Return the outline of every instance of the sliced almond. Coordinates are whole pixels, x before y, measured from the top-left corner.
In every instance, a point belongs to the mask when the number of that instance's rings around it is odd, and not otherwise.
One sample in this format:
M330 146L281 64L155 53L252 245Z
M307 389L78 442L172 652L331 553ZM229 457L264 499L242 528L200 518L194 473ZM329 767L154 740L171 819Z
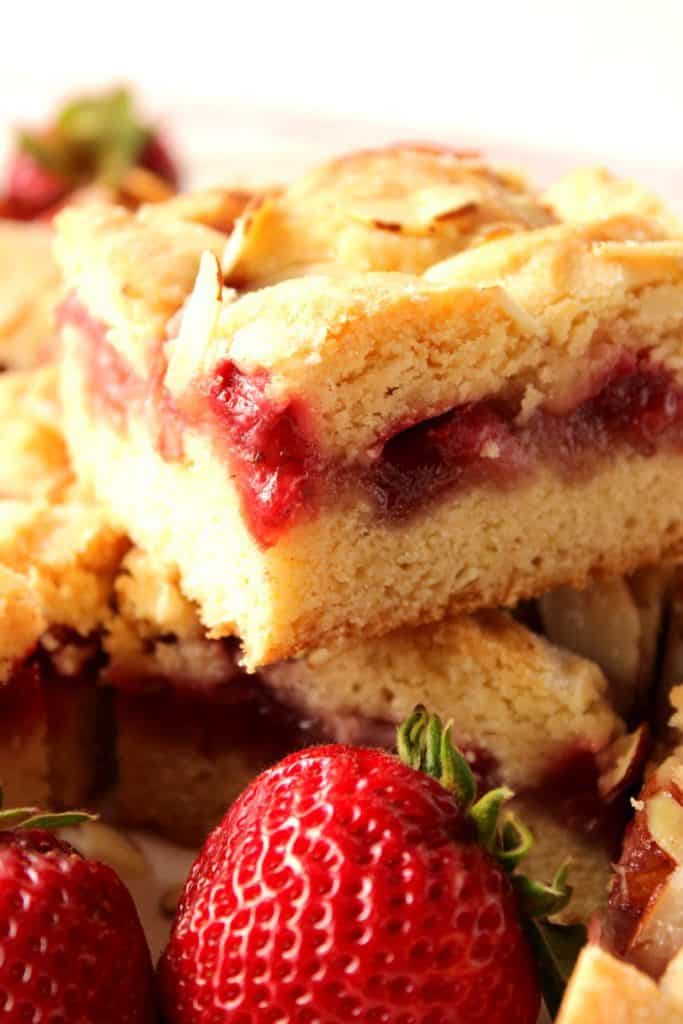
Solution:
M358 198L344 207L345 213L353 219L374 228L419 236L432 233L439 223L471 213L481 204L482 188L464 184L451 186L447 185L421 189L401 197L391 198Z
M544 595L539 599L538 606L546 635L555 644L596 662L604 672L611 684L615 706L619 712L627 711L632 705L638 689L640 666L640 618L634 598L624 580L619 577L598 582L582 591L561 587Z
M678 864L683 864L683 807L670 792L665 790L654 794L647 802L647 820L649 832L656 844Z
M683 868L680 867L670 873L663 884L655 891L639 924L628 951L628 958L643 970L655 977L659 976L673 957L683 946Z
M598 755L598 765L601 771L598 782L599 793L606 802L610 802L635 784L640 777L650 748L649 731L646 725L642 724L633 732L618 738L605 750Z
M205 252L202 256L195 284L183 310L179 331L176 337L168 342L167 349L169 354L165 382L170 392L176 396L182 393L202 368L220 312L221 303L222 281L218 260L211 252Z

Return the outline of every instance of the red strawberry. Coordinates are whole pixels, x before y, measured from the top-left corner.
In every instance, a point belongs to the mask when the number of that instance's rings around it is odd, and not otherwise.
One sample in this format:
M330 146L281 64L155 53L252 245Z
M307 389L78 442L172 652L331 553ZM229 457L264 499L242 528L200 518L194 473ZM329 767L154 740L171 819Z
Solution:
M100 863L86 859L50 832L32 825L73 823L74 816L29 817L27 827L0 832L0 1019L6 1024L49 1022L53 1024L154 1024L156 1018L153 971L146 941L131 897L114 870ZM10 812L3 812L3 826L15 823Z
M167 146L157 131L145 124L136 112L132 97L126 89L116 89L99 95L77 97L63 106L49 125L37 131L19 132L15 152L9 165L4 185L5 193L0 199L0 215L25 219L54 214L60 204L69 199L73 192L92 183L100 183L120 193L127 200L145 201L146 195L131 194L127 180L132 169L142 167L174 188L178 186L179 172Z
M442 782L381 751L337 746L314 748L292 755L259 777L238 800L209 837L189 876L159 974L167 1024L306 1024L358 1021L369 1024L498 1024L536 1024L540 1000L539 982L519 916L517 894L504 867L477 840L492 848L501 834L495 822L506 791L491 792L469 812L475 784L463 758L455 752L439 722L419 711L401 728L399 749L412 764L424 766ZM527 836L509 822L505 834L517 844ZM515 863L522 849L502 849L501 856Z
M30 153L18 150L13 157L7 173L6 200L10 215L18 219L30 219L39 216L62 200L70 190L71 184L67 179L43 166Z
M180 176L178 168L171 155L169 148L158 133L150 134L139 156L137 161L140 166L150 171L169 184L174 188L178 188L180 181Z

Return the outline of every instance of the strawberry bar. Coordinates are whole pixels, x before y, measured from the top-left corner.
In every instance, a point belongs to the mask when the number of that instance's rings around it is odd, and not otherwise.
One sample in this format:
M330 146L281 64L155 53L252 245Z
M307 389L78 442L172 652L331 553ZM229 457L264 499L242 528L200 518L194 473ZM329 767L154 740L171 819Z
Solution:
M421 274L344 271L298 277L242 293L224 284L216 239L202 226L165 215L163 204L135 215L107 206L95 216L68 210L60 219L58 249L71 295L61 311L64 344L63 393L68 437L76 467L138 544L179 572L182 585L212 636L239 635L248 668L304 653L318 646L490 606L508 605L562 584L583 587L592 576L625 573L680 553L683 542L681 454L683 443L683 242L664 237L661 224L628 218L520 231L464 251ZM424 267L407 236L404 266ZM234 279L234 232L224 269L228 283Z

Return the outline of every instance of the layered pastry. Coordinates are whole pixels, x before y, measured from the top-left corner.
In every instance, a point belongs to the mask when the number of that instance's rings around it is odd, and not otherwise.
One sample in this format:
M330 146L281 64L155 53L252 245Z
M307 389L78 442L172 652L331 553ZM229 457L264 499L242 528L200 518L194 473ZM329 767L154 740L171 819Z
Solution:
M683 481L680 470L683 241L665 238L660 224L637 216L516 232L464 251L458 235L455 254L423 274L388 272L308 274L242 293L224 284L219 258L224 239L201 224L178 220L161 205L136 215L111 206L87 215L73 209L60 216L58 250L71 295L60 311L63 328L63 389L67 434L77 470L138 544L175 570L212 636L240 635L248 668L306 653L310 649L485 607L507 606L561 585L583 587L594 577L626 573L681 554ZM407 237L402 268L423 269Z
M554 645L506 613L493 611L399 631L340 650L322 650L249 676L239 665L236 641L208 638L194 607L181 591L176 577L110 525L104 509L73 480L59 434L52 389L54 368L0 377L0 406L7 421L25 423L17 444L9 447L0 517L0 561L16 591L5 612L29 610L33 615L25 636L7 619L5 642L15 645L2 654L12 682L0 695L24 698L44 760L52 804L83 800L92 786L110 778L104 754L110 749L117 774L112 805L120 822L151 826L183 842L199 842L234 797L259 770L296 747L325 739L394 747L395 727L421 699L447 720L483 782L508 784L516 791L519 808L538 834L534 856L542 874L548 874L562 852L574 855L578 897L569 913L586 918L602 900L624 812L623 797L632 781L628 770L613 771L630 742L623 719L613 706L618 691L595 664ZM3 771L18 779L26 772L11 762ZM19 728L11 727L28 751L26 724ZM526 619L539 618L527 607Z

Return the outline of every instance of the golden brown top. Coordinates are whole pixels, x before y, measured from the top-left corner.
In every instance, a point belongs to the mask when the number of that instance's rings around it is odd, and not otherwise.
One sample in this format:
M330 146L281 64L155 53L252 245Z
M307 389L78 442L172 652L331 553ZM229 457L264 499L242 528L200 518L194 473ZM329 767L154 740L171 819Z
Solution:
M254 212L289 202L303 203L301 218L315 232L322 226L334 247L361 230L363 243L323 260L305 258L296 273L282 272L280 283L241 294L224 284L218 255L225 235L177 216L171 201L134 213L103 206L95 216L71 209L60 217L58 249L69 287L76 290L93 315L109 325L108 337L141 376L147 376L156 344L168 328L166 385L175 397L227 358L246 374L262 367L270 371L269 394L276 399L292 396L304 401L323 456L336 459L371 449L393 424L414 422L459 404L502 393L520 395L523 417L543 403L558 410L582 399L581 388L614 363L616 352L646 349L680 375L683 362L683 240L670 237L659 220L628 212L591 222L535 227L547 223L523 186L476 160L441 150L391 149L343 158L270 198ZM526 211L514 232L462 251L475 237L456 230L449 216L421 236L419 211L473 182ZM412 204L406 236L360 218L359 208L395 202ZM274 279L267 252L286 262L295 250L290 236L262 222L267 253L254 258L268 280ZM406 244L401 260L365 259L374 234ZM315 200L330 208L331 227L307 206ZM314 269L330 271L330 260L344 266L344 273L311 273ZM228 255L242 229L239 224L228 243ZM455 254L418 273L445 252ZM422 242L430 251L423 261Z
M521 174L491 166L476 155L460 153L449 148L407 144L349 154L325 164L283 190L252 202L238 223L224 255L223 266L226 283L241 289L262 287L288 278L314 273L336 274L346 271L394 271L419 274L434 262L495 236L547 225L554 218Z
M15 663L28 654L36 644L46 625L39 603L28 581L22 576L0 566L0 684L7 682Z

